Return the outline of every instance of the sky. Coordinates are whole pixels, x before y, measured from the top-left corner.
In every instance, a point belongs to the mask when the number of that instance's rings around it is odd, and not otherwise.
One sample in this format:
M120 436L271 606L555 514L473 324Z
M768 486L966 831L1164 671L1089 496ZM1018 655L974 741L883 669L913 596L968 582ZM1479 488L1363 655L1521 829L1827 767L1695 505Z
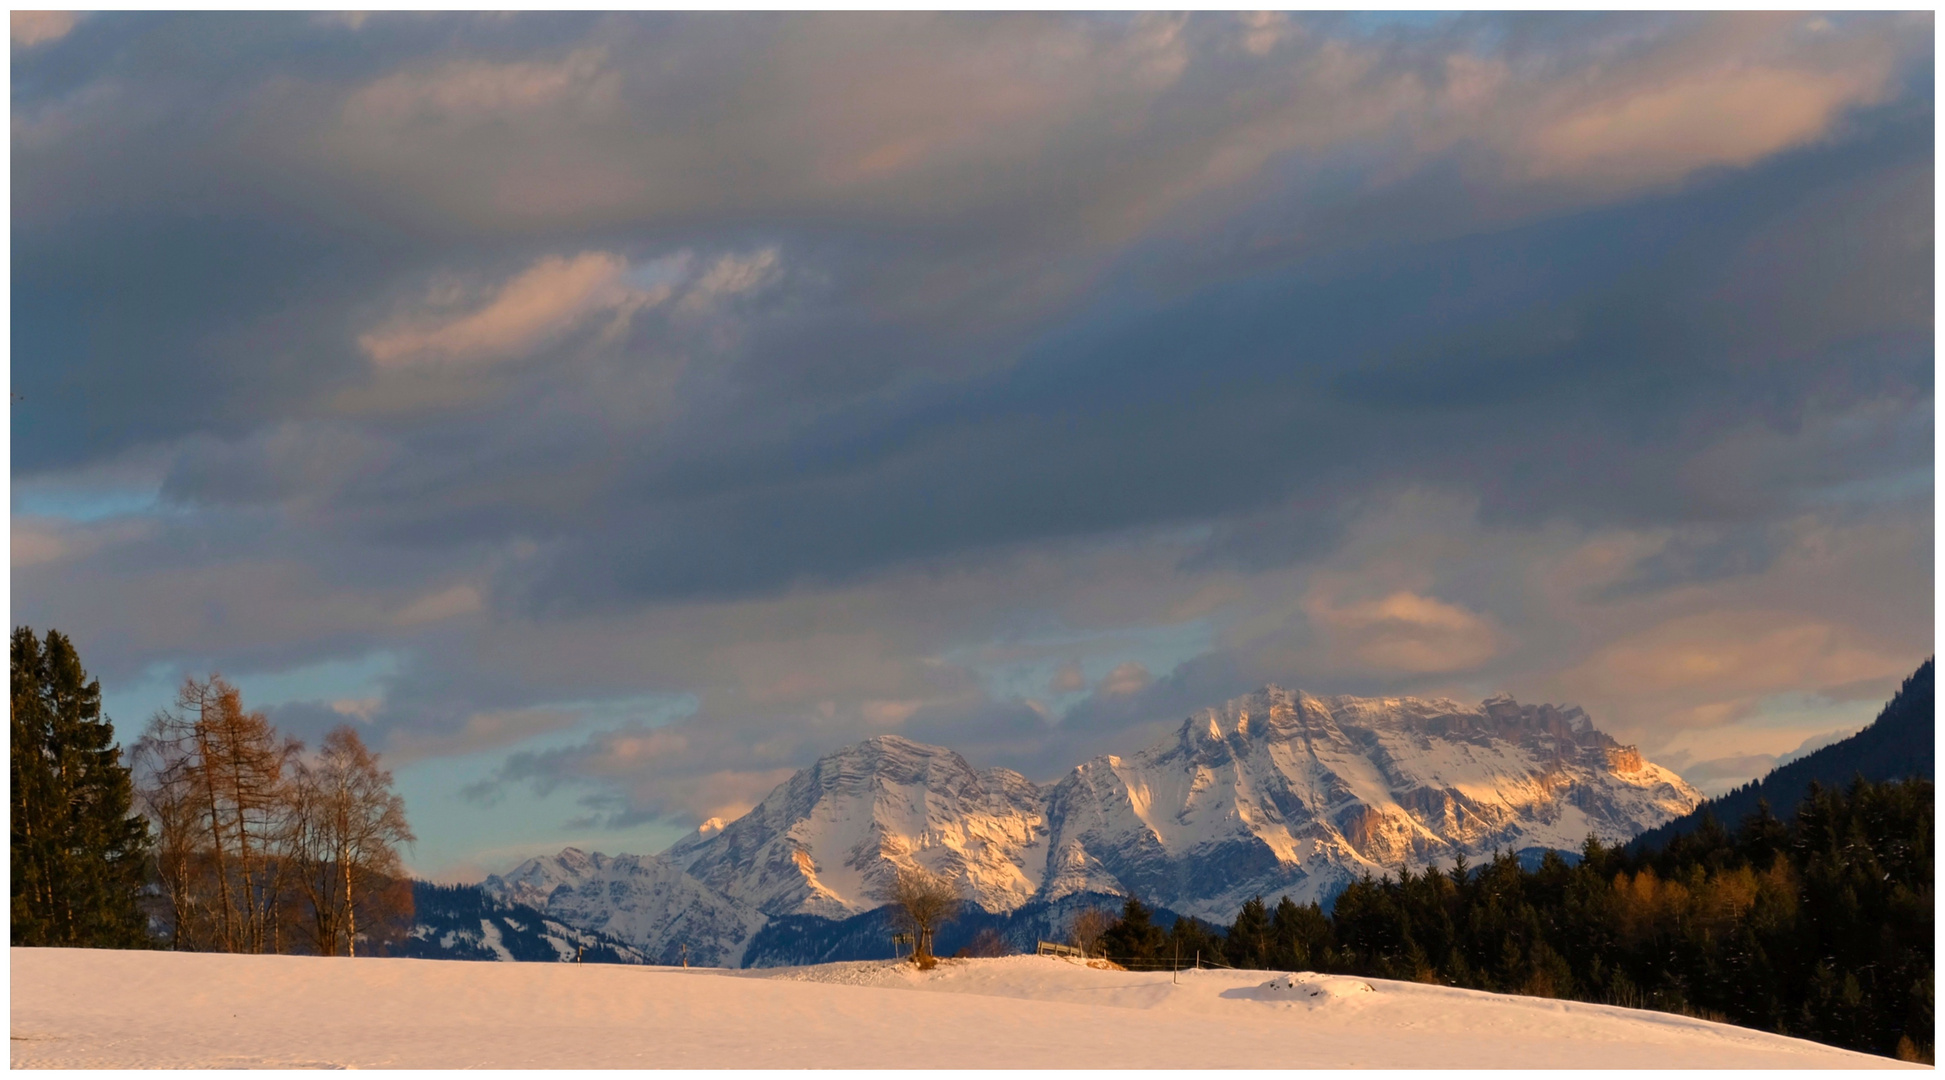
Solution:
M127 738L189 677L221 672L281 728L311 742L349 722L385 757L419 836L407 863L437 880L466 881L562 846L654 853L711 816L733 817L822 753L892 732L1049 782L1091 755L1140 751L1198 710L1271 682L1315 693L1564 702L1709 792L1749 779L1796 749L1863 726L1934 646L1933 15L1324 15L12 14L11 598L14 624L68 633Z

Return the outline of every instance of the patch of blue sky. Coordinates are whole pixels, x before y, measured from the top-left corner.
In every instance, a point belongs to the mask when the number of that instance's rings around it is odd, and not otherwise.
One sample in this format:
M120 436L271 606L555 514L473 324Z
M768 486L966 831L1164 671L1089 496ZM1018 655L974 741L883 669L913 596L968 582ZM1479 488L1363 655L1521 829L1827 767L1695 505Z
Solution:
M468 790L493 779L509 755L570 749L595 732L629 722L663 727L693 714L699 704L692 695L657 695L598 702L557 703L545 707L582 709L583 717L572 726L538 735L515 744L464 754L428 758L394 767L394 780L420 841L407 852L408 867L418 876L446 880L476 880L485 873L506 871L528 857L556 852L568 846L614 854L653 854L666 849L690 830L685 826L654 821L615 830L586 825L588 788L565 784L544 792L524 783L501 784L486 800Z
M11 513L16 516L56 518L78 522L90 522L125 516L158 514L166 510L157 489L98 489L15 485L11 490Z

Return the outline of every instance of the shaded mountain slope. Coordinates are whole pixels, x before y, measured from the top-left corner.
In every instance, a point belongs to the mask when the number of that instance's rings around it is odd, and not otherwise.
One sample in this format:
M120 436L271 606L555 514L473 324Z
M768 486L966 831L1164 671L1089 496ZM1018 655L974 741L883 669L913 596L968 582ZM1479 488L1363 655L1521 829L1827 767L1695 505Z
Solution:
M1873 723L1855 735L1775 769L1761 779L1701 804L1692 812L1640 834L1628 847L1632 852L1657 850L1676 837L1692 833L1707 817L1732 830L1766 801L1775 817L1788 819L1814 782L1826 788L1847 786L1857 775L1872 781L1892 781L1916 777L1935 780L1935 725L1934 660L1928 659L1909 677Z

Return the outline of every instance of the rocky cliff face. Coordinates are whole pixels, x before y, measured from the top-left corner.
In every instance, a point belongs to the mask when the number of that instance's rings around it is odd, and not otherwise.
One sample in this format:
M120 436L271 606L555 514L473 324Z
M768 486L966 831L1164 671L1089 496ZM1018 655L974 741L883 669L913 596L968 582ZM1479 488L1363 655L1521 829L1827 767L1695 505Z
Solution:
M1580 709L1522 705L1502 696L1468 707L1448 700L1320 698L1272 686L1187 719L1175 738L1126 759L1108 755L1081 765L1049 791L1050 857L1040 896L1047 899L1078 891L1132 892L1187 913L1226 919L1250 895L1326 900L1342 885L1366 872L1377 874L1501 850L1577 847L1589 833L1613 843L1686 812L1701 796L1677 777L1599 732Z
M1188 718L1174 737L1133 756L1095 758L1044 789L1005 769L977 771L953 751L886 735L829 755L777 788L757 808L726 826L713 821L656 858L590 856L572 849L487 882L489 891L636 945L663 962L681 941L690 941L692 963L733 963L766 917L808 915L840 920L872 909L899 866L918 864L950 878L967 900L992 913L1080 894L1135 894L1176 911L1226 922L1251 895L1325 901L1356 877L1511 850L1578 847L1587 835L1619 842L1689 811L1702 797L1681 780L1598 731L1581 710L1495 698L1470 706L1443 699L1316 697L1272 686Z
M787 781L747 815L712 833L698 833L678 843L665 856L705 884L734 899L773 914L801 913L841 919L879 906L878 896L900 865L919 864L959 883L964 897L991 911L1010 910L1028 901L1039 889L1046 831L1041 790L1019 774L998 768L979 773L955 752L886 735L829 755Z

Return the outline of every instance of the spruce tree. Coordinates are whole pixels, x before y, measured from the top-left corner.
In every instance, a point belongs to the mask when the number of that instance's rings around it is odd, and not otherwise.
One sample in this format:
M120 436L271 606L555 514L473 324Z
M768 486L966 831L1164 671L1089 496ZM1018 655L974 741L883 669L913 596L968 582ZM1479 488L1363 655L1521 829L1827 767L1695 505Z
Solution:
M1257 896L1244 903L1229 932L1226 949L1231 965L1241 968L1262 968L1268 965L1270 922L1266 907L1261 897Z
M1131 967L1150 967L1159 960L1167 941L1166 934L1152 923L1152 910L1131 894L1125 902L1122 915L1102 936L1102 946L1107 957Z
M146 820L131 813L132 786L110 723L102 714L99 682L88 677L67 637L51 629L40 642L28 627L18 627L11 638L11 944L18 946L140 947L151 944L140 904L149 838Z

